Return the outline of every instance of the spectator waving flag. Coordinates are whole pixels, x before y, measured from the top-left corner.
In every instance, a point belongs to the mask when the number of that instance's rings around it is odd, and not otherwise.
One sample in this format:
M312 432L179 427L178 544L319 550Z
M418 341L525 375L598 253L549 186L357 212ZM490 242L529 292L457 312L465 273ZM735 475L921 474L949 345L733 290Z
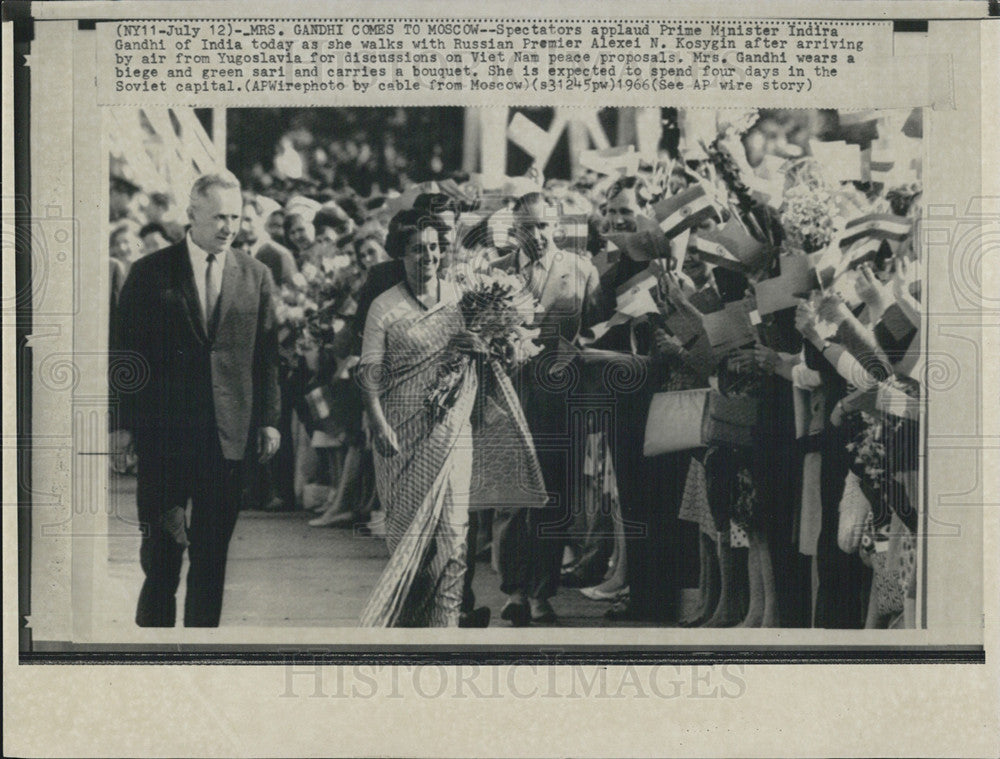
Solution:
M606 234L607 240L615 245L617 249L635 261L649 261L659 258L665 258L671 256L671 247L668 238L657 223L647 217L640 216L636 218L636 232L611 232Z
M669 239L697 226L708 218L715 218L721 220L713 199L701 185L696 185L670 197L662 199L652 207L654 216L660 228Z
M726 269L745 273L761 268L768 258L766 245L754 238L738 220L730 218L724 226L711 230L699 231L695 238L695 248L701 259Z
M653 292L658 286L658 279L655 272L651 267L638 273L616 289L616 296L617 312L633 318L637 318L650 313L659 313L659 308L654 299Z
M868 214L854 218L848 222L840 238L840 244L842 248L848 248L862 238L869 237L881 240L901 241L910 233L912 224L910 219L892 214Z
M834 274L835 279L845 272L867 262L874 262L883 243L883 239L875 238L864 238L859 239L846 250L837 265Z

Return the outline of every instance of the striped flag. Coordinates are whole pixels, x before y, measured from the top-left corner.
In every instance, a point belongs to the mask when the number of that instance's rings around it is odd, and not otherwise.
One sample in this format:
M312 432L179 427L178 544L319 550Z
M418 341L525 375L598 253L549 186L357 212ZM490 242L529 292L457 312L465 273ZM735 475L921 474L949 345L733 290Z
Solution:
M909 235L912 225L912 220L892 214L868 214L855 218L848 222L841 236L840 243L842 248L849 247L862 238L869 237L881 240L888 240L901 241Z
M856 268L864 263L876 260L884 240L876 238L860 238L843 254L834 271L834 280L848 270Z
M699 234L695 236L694 245L700 259L717 266L739 272L745 272L746 269L740 260L729 250L724 243L715 241Z
M658 278L652 269L647 269L635 275L616 289L616 309L618 313L634 318L650 313L659 313L659 309L653 297L653 290L658 287Z
M696 235L695 247L701 259L727 269L743 273L761 268L768 258L766 245L752 237L742 224L734 218L730 218L723 227L712 230L699 231Z
M637 232L612 232L605 235L608 241L634 261L649 261L660 258L668 258L671 254L671 248L670 241L653 219L637 215L636 220Z
M659 227L668 238L676 237L683 232L696 226L706 219L714 217L721 222L721 218L713 200L700 184L689 188L675 195L661 200L652 206L652 210Z

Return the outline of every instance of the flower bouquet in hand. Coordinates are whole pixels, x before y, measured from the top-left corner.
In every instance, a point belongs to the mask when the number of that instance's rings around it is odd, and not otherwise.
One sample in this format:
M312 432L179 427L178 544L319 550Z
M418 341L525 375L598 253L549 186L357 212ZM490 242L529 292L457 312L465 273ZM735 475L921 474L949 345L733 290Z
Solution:
M499 367L506 373L524 364L540 352L541 346L535 343L539 330L530 328L537 305L534 298L518 277L500 271L474 273L461 284L461 295L458 303L467 331L455 336L446 348L438 370L437 380L425 402L434 421L441 420L453 405L462 385L465 374L472 365L472 357L477 356Z
M830 244L836 232L834 218L837 209L833 193L824 185L815 186L805 183L801 183L786 189L781 210L780 217L789 245L808 253L822 250Z

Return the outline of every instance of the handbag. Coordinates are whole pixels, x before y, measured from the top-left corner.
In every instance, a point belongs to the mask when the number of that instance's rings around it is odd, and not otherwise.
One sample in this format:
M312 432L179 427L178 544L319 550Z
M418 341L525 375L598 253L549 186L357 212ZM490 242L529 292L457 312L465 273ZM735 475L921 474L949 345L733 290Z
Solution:
M643 448L643 455L649 457L696 448L702 446L702 435L701 431L709 388L655 393L652 397L646 423Z
M745 395L735 396L728 396L712 389L707 396L701 430L703 445L725 445L737 447L753 447L753 429L757 423L759 402L757 398Z

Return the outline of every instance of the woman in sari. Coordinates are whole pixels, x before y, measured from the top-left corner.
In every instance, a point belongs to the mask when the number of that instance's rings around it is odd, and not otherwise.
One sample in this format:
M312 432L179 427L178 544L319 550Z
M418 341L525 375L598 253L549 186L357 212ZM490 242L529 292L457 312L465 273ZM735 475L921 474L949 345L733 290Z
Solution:
M373 443L377 494L386 514L386 538L391 557L360 618L362 627L458 626L463 596L469 509L505 503L542 506L547 497L539 463L515 390L505 372L508 365L485 348L487 340L499 340L493 324L480 334L467 329L466 317L482 330L484 313L475 288L483 284L495 294L497 281L445 281L438 277L445 223L425 210L412 209L398 213L391 221L385 251L404 262L405 280L376 298L367 315L358 375L367 407ZM471 300L460 295L459 286L472 293ZM505 343L515 354L527 349ZM516 297L508 303L520 313Z
M441 254L440 238L446 227L437 217L413 210L400 212L392 219L386 245L388 255L404 260L405 280L376 298L366 320L359 371L374 443L376 487L386 513L386 538L392 557L361 617L361 626L457 626L459 616L464 572L469 492L473 464L471 415L476 396L476 373L467 372L455 403L440 420L429 413L425 401L436 382L442 357L452 348L472 349L473 339L465 329L454 286L438 277Z

